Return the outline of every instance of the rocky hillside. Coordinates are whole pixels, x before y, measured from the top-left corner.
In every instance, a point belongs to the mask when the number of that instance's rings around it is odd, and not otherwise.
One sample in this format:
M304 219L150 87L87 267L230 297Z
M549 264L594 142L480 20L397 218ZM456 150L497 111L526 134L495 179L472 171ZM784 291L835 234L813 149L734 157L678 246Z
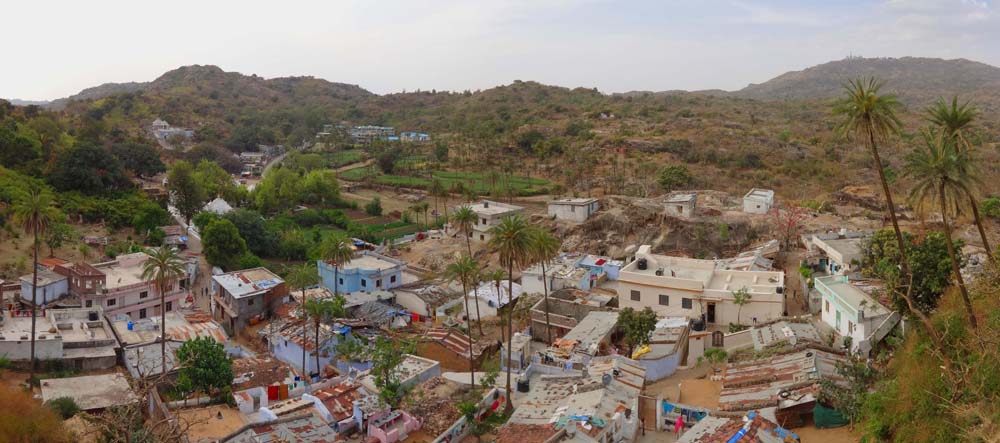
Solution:
M738 97L762 100L776 100L830 98L842 94L844 80L864 76L875 76L885 81L888 90L898 94L906 103L914 105L924 104L941 96L961 95L969 97L986 95L993 98L1000 96L1000 68L981 63L963 59L946 60L933 58L906 57L902 58L865 58L853 57L816 66L799 71L788 72L761 84L752 84L743 89L727 94Z

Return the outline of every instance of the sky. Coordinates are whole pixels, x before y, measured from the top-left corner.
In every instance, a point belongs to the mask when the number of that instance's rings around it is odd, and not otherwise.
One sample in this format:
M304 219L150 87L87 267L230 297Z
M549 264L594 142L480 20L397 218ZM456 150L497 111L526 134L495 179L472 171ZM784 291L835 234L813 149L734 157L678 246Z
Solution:
M270 77L307 75L357 85L379 94L415 90L478 90L525 79L568 87L595 87L604 92L719 89L734 90L781 74L849 56L967 58L1000 67L1000 0L684 0L333 0L311 1L280 0L64 1L33 0L4 2L4 48L0 76L0 97L33 100L57 99L106 82L151 81L168 70L190 64L212 64L231 71Z

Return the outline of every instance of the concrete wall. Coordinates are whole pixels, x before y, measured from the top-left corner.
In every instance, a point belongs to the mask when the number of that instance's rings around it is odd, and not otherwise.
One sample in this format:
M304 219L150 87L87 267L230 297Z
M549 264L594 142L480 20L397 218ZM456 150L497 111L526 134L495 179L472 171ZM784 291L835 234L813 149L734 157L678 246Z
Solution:
M321 260L317 262L322 286L336 293L348 293L360 291L388 290L403 285L402 273L403 266L381 270L373 269L340 269L336 271L337 277L335 282L334 267Z
M36 295L39 306L53 301L69 293L69 286L68 279L62 279L47 285L39 285ZM21 281L21 298L28 302L32 301L32 284L29 282Z
M412 292L406 291L393 291L396 296L395 302L403 307L410 312L414 312L423 317L429 317L434 315L434 313L425 301Z
M557 219L581 223L587 220L593 214L599 210L599 203L595 201L586 205L579 205L563 203L553 202L548 203L548 215L553 216Z
M646 369L645 378L648 381L656 381L673 375L676 371L681 362L680 360L682 352L678 351L659 359L651 360L643 359L637 360L637 363Z
M4 356L12 361L26 361L30 360L30 339L26 340L17 340L18 337L5 337L5 340L0 341L0 356ZM43 340L36 338L35 345L35 357L40 360L53 359L61 359L63 355L63 344L61 338L51 338L53 336L47 332L38 331L37 336L45 335L49 338ZM39 323L40 328L44 323Z
M765 201L758 199L745 197L743 200L743 212L747 213L760 214L767 214L772 206L772 202Z
M627 307L638 309L649 307L661 316L686 316L697 319L704 313L708 312L710 302L715 304L715 324L724 325L730 323L752 324L754 316L760 322L778 319L784 315L784 294L753 294L750 303L743 306L741 311L732 301L732 293L727 291L715 291L694 289L698 287L700 282L692 281L693 289L680 288L655 287L645 284L638 284L624 280L618 280L617 290L619 297L619 304L622 308ZM660 304L660 294L668 296L668 305ZM638 291L640 300L632 300L632 291ZM690 299L690 308L685 307L684 299Z

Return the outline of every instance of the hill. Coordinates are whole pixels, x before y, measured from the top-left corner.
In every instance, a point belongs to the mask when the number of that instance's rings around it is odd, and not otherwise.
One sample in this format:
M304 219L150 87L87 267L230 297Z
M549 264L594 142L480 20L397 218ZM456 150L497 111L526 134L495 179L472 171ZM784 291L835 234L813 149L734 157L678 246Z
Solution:
M731 96L761 100L820 99L835 97L842 93L844 80L864 76L874 76L884 80L887 90L899 95L904 102L915 105L924 104L941 96L957 95L970 97L986 91L992 98L1000 94L1000 68L982 63L961 59L948 60L933 58L906 57L900 58L869 58L852 57L830 62L798 71L788 72L761 84L752 84L742 89L726 94Z

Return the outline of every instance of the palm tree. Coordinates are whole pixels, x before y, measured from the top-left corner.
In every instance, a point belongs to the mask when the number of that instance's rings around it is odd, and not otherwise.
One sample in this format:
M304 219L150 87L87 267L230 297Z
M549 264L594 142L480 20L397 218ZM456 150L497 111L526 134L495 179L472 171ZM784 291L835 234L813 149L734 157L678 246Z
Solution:
M310 286L315 285L318 281L318 273L315 265L307 262L300 266L294 267L288 275L286 280L289 285L294 288L299 288L301 291L300 305L305 313L306 299L306 288ZM304 345L302 351L302 363L303 379L309 378L306 368L306 350ZM306 329L303 328L302 342L306 343L307 339L306 334Z
M489 281L493 282L495 289L496 287L497 300L500 301L502 296L501 289L501 284L505 275L504 269L493 269L495 270L481 272L481 277L484 282ZM500 330L501 334L501 341L505 340L505 333L502 322ZM477 308L478 310L478 303Z
M477 220L477 216L468 205L463 205L452 214L452 219L460 233L465 237L469 256L472 256L471 247L471 235L473 226Z
M453 281L459 281L463 289L463 298L465 301L465 306L466 316L470 323L470 327L468 328L470 340L469 351L469 361L471 376L471 386L475 388L474 367L474 360L472 346L473 344L471 322L471 313L469 309L469 300L468 293L469 285L478 279L479 269L479 264L472 257L466 256L447 266L445 270L445 277ZM479 337L483 336L481 320L477 318L477 322L479 330ZM478 311L478 299L476 303Z
M429 193L434 199L434 207L436 213L438 209L439 197L446 194L446 191L441 181L437 177L433 177L429 189Z
M512 340L513 333L512 318L514 305L513 294L513 266L522 266L530 262L532 237L531 227L522 215L517 214L512 216L504 217L499 224L490 229L491 238L489 242L490 246L498 251L501 265L507 267L508 283L508 300L507 307L508 315L507 334L508 340ZM506 400L505 411L510 413L513 409L511 398L511 343L508 342L506 360L507 367L506 376Z
M952 265L952 269L958 284L972 329L977 329L977 321L960 269L959 261L954 248L949 217L953 213L957 214L966 196L965 191L968 187L969 176L967 172L972 168L967 150L959 150L956 145L956 139L950 136L942 136L934 132L924 132L923 137L923 145L907 156L905 174L917 180L909 195L912 203L930 205L937 203L941 212L947 248Z
M333 291L335 295L339 293L339 266L350 262L354 255L354 248L350 239L345 235L337 233L328 237L323 243L321 247L321 256L324 261L334 266L334 272Z
M17 200L13 206L13 221L22 227L25 232L33 234L32 302L31 339L30 352L31 366L29 379L33 379L37 364L35 357L35 350L37 302L38 254L40 240L58 214L58 210L54 206L54 198L49 191L36 184L31 184L28 189L18 195Z
M186 272L186 263L178 254L176 249L165 247L145 251L149 257L143 264L142 271L142 278L146 281L153 280L160 298L161 350L161 374L166 374L166 347L167 337L165 332L166 316L166 309L165 294L168 289L168 285L172 285L174 281L184 276Z
M956 95L948 105L943 99L927 109L928 121L942 130L944 135L954 138L957 149L967 151L971 157L973 153L973 146L966 135L978 113L977 109L968 103L960 104ZM971 210L988 258L995 265L995 258L983 226L975 194L971 189L965 189Z
M430 206L428 202L424 201L417 204L419 210L423 213L424 217L424 223L426 227L429 227L428 213Z
M556 257L559 253L561 246L561 240L554 236L549 232L540 228L532 230L532 241L531 246L532 258L540 262L542 271L546 328L548 343L553 343L549 316L548 287L546 263Z
M307 300L303 308L304 312L312 319L315 333L315 358L318 373L321 373L320 360L321 342L319 334L321 322L332 318L342 318L346 316L344 306L345 299L338 295L334 295L333 298L325 298L321 299L315 298ZM305 373L305 367L303 366Z
M878 143L884 141L900 132L901 123L896 114L901 105L894 94L880 95L881 81L873 77L868 79L859 78L845 84L846 96L839 100L834 107L834 114L842 118L838 131L844 136L863 140L870 151L881 183L886 200L887 210L896 235L904 273L909 274L905 243L898 223L892 198L878 149Z

